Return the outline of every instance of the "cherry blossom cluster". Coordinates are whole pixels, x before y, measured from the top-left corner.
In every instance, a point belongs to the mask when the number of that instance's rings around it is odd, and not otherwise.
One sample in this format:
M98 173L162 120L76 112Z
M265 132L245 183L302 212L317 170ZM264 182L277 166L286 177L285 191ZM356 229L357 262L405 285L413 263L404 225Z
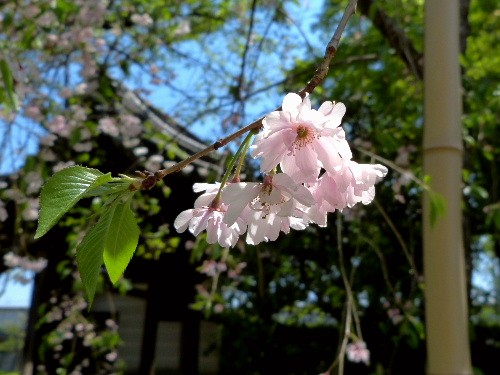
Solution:
M226 184L220 183L210 184L194 183L194 191L203 193L196 200L193 208L181 212L173 224L179 233L187 229L196 236L206 230L208 243L218 243L225 247L234 247L240 236L246 232L246 243L255 245L263 242L276 240L281 232L289 233L290 229L301 230L312 224L326 227L328 213L352 207L357 203L368 204L375 198L375 184L387 175L387 168L379 164L360 164L352 160L352 153L340 123L347 109L344 104L326 101L317 109L312 109L309 95L302 98L293 92L285 96L280 110L272 112L263 119L262 128L251 147L251 155L261 160L260 169L263 175L262 182L242 182L238 175Z

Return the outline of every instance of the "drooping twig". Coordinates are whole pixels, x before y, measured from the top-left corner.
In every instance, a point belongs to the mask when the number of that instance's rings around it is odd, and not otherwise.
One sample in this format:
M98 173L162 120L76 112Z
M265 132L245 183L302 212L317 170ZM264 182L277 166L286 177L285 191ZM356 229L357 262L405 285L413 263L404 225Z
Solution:
M340 212L337 212L336 228L337 230L337 248L339 259L339 267L346 292L345 318L344 325L343 334L338 354L336 359L329 369L329 373L338 365L338 374L343 375L344 371L344 364L348 341L351 334L352 315L354 302L354 298L352 292L351 285L345 268L342 241L342 224Z

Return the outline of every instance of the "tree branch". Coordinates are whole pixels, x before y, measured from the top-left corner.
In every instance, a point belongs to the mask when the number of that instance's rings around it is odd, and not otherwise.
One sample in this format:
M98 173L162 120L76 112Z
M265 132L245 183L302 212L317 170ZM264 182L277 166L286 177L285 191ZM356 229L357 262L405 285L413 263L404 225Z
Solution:
M467 38L470 33L470 25L468 21L468 18L470 6L470 0L460 0L460 53L463 54L465 53L467 45Z
M328 72L330 63L335 55L339 45L341 36L346 26L349 19L354 13L356 9L357 0L350 0L350 1L344 12L342 18L326 48L324 57L314 74L307 84L298 94L303 98L307 93L311 93L325 78ZM257 131L262 125L263 116L255 121L225 138L221 139L199 152L167 169L158 170L154 175L157 181L162 179L169 174L180 171L189 164L215 150L219 149L240 136L250 131ZM279 111L281 107L274 110Z
M393 47L398 55L415 77L422 81L423 78L423 54L416 50L412 42L405 33L394 20L389 17L385 12L375 5L373 4L373 0L359 0L359 8L362 14L371 20L374 25L381 33L388 42L391 47Z

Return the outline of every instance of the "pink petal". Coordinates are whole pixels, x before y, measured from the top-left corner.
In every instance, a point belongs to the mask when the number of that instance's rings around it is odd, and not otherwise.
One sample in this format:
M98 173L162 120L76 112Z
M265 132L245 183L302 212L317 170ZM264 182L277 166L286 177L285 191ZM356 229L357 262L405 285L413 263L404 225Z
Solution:
M241 214L243 210L258 194L260 190L260 183L232 183L225 187L222 193L222 201L229 206L223 218L224 223L230 226L233 225Z
M311 192L305 187L303 185L295 183L291 177L284 173L277 173L273 178L273 184L289 194L300 203L304 205L309 206L313 205L315 202Z
M275 241L279 236L281 228L281 218L280 218L275 215L271 215L269 216L273 218L272 219L268 224L266 227L266 239L268 240Z
M206 229L207 233L207 235L206 239L207 243L212 244L216 243L218 240L218 229L219 225L214 221L216 220L211 220L208 224Z
M315 181L318 176L321 167L318 164L316 152L310 147L303 147L296 150L294 155L286 156L280 164L283 171L291 177L295 181L299 183L304 182L310 182Z
M260 243L265 240L266 230L268 223L266 219L261 219L262 212L253 211L251 221L248 226L247 233L246 242L249 244L256 245Z
M213 213L213 211L207 209L199 216L195 216L191 221L189 227L190 232L194 235L196 236L200 234L201 232L207 228L208 222L211 217Z
M342 103L340 102L335 104L332 110L328 116L329 120L326 126L326 127L331 128L335 128L339 126L346 111L346 106Z
M189 209L180 213L176 218L174 222L174 226L179 233L180 233L184 232L187 228L189 224L189 222L193 216L193 209Z
M259 141L259 142L255 144L254 148L251 154L254 157L262 157L263 159L261 162L261 172L268 172L278 165L281 161L284 156L288 151L288 145L283 142L283 137L282 132L277 132L272 134L268 137Z
M333 173L341 168L343 161L338 152L335 146L333 137L322 137L313 141L313 145L317 153L318 160L320 161L323 167L329 172Z
M302 103L302 99L298 94L292 93L288 93L284 98L282 104L282 111L291 113L290 114L292 119L295 119L298 113L298 108Z
M273 112L266 116L263 120L263 124L264 130L270 132L274 132L289 128L293 125L290 119L290 116L288 112Z
M318 110L318 112L319 112L326 116L330 114L334 107L334 103L331 101L327 101L323 102Z
M337 138L335 142L335 145L338 151L342 158L346 160L350 160L352 157L352 152L348 143L345 139L346 138Z
M289 199L288 201L281 205L281 210L276 214L281 217L285 217L292 216L292 214L295 208L294 199Z
M301 230L305 229L308 225L308 222L302 218L290 217L289 219L290 223L289 223L291 228L297 230Z

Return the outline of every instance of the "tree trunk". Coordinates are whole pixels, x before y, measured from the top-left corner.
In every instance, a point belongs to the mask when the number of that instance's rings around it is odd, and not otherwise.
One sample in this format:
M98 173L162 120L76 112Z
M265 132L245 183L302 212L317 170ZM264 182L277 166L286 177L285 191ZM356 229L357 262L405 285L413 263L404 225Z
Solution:
M459 0L427 0L425 12L425 31L424 76L425 98L424 161L424 174L431 177L430 188L445 200L446 210L444 214L440 215L435 223L431 223L431 197L428 192L424 196L424 209L423 213L424 231L424 262L427 347L427 371L428 375L472 374L468 333L468 315L462 226L461 189L462 152L461 123L461 92L459 58Z

